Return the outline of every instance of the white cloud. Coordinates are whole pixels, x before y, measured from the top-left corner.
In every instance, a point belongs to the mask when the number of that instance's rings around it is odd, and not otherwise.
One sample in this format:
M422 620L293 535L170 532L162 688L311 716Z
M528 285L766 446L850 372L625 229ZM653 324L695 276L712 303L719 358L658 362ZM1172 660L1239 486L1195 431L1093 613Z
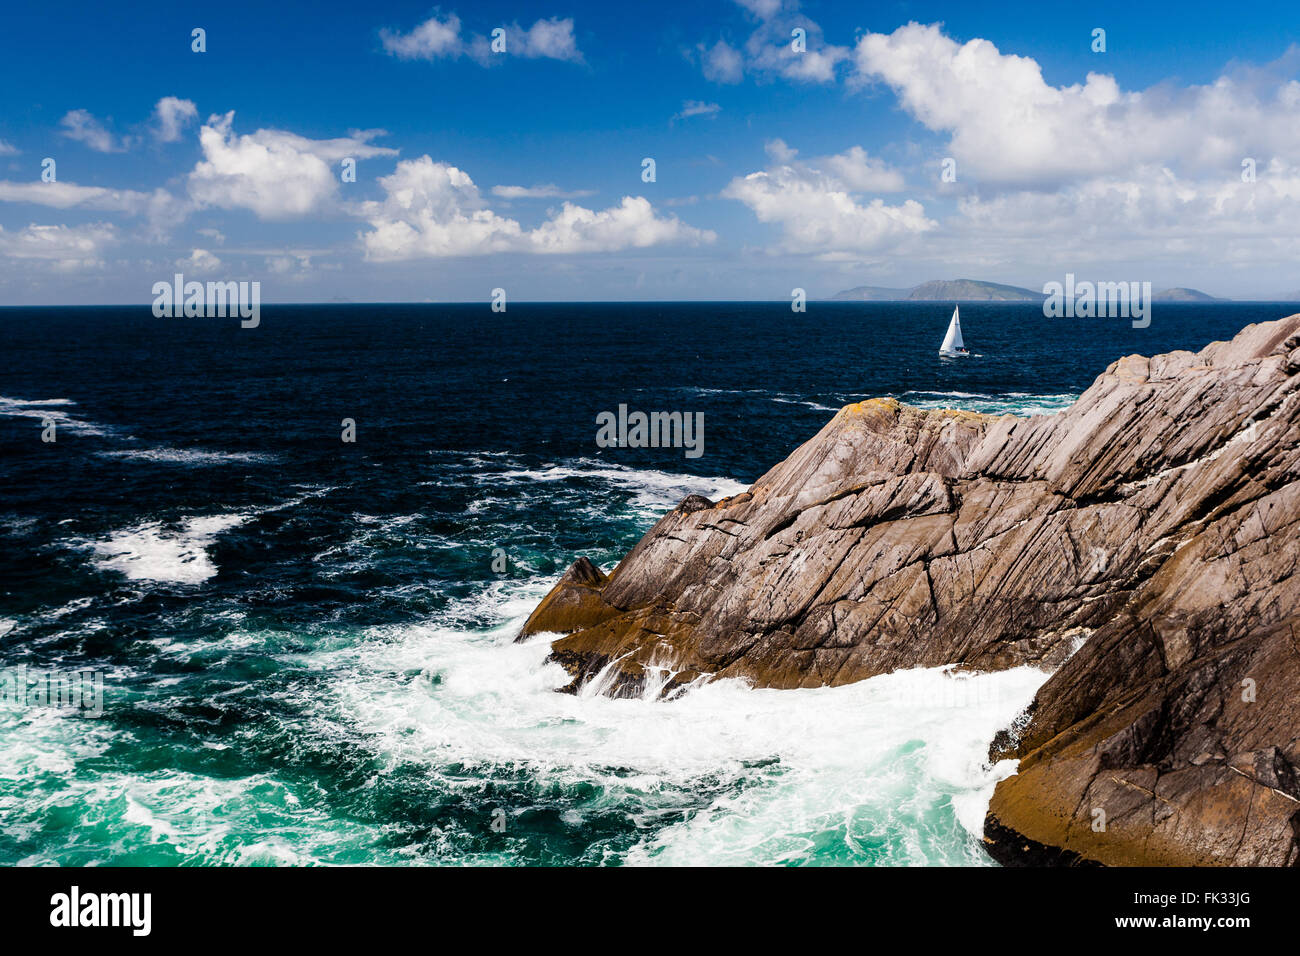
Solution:
M153 197L149 194L135 191L82 186L70 182L14 181L0 181L0 201L31 203L59 209L83 207L102 210L119 211L135 214L146 210Z
M714 46L706 49L701 45L700 49L704 77L713 82L729 84L739 83L743 77L743 58L741 52L723 40L719 40Z
M798 151L790 147L780 137L766 142L764 146L765 151L776 163L785 164L793 162Z
M300 278L312 269L311 255L306 253L300 254L289 252L289 254L266 257L265 266L270 273L280 276L291 276L295 278Z
M720 104L687 99L683 104L682 110L673 117L674 120L690 118L696 116L703 116L716 117L721 111Z
M190 123L197 119L197 108L192 101L171 96L167 96L159 100L155 107L156 127L153 134L161 142L175 142L181 139L183 129Z
M409 33L403 34L385 29L380 31L381 43L387 52L401 59L432 59L459 56L463 50L460 34L460 19L452 13L444 21L434 16L420 24Z
M574 20L554 18L539 19L525 32L516 25L506 28L507 54L531 58L547 58L579 63L583 58L577 48L573 32Z
M901 172L889 167L880 159L870 157L861 146L854 146L843 153L812 161L823 166L830 175L850 191L869 192L898 192L904 188L904 180Z
M176 260L175 266L181 270L201 274L212 273L221 267L222 261L215 254L200 248L195 248L188 257Z
M736 0L737 4L747 10L754 16L765 20L771 18L781 11L784 5L782 0Z
M1033 262L1067 271L1088 263L1106 263L1110 267L1150 270L1155 263L1201 271L1233 264L1293 269L1300 252L1300 167L1276 161L1261 169L1256 183L1242 183L1239 179L1210 182L1184 179L1165 167L1144 165L1121 176L1096 177L1052 191L1025 189L984 197L974 193L959 199L957 212L944 223L944 230L929 254L951 260L973 252L1004 265Z
M321 212L334 203L338 188L338 163L345 158L363 159L396 154L397 150L371 145L369 141L384 132L379 130L355 131L347 138L312 140L281 130L261 129L251 134L237 135L232 131L233 111L220 117L212 116L200 131L200 143L204 156L187 178L190 195L200 205L248 209L264 220L288 219Z
M367 259L401 259L423 257L484 254L517 248L522 240L522 230L517 222L501 217L489 210L469 176L455 167L434 161L427 155L418 159L399 162L394 173L379 180L387 195L384 200L364 203L361 209L373 228L363 236Z
M711 47L697 46L705 79L720 83L738 83L746 72L765 78L782 78L798 82L829 83L835 80L839 64L849 60L851 55L849 48L825 43L821 26L799 12L798 0L736 0L758 22L740 51L722 39ZM801 30L802 49L795 49L795 29Z
M225 240L225 236L219 229L209 227L197 229L197 233L213 240L218 245L224 244Z
M750 72L775 75L794 81L816 83L829 83L835 80L837 66L850 58L849 48L823 44L820 27L806 18L799 18L777 26L774 21L761 27L747 40L745 48L748 55L747 67ZM796 52L792 46L789 23L801 26L807 31L806 39L807 47L803 52Z
M779 138L764 143L765 152L777 165L792 166L803 178L822 181L846 192L898 192L904 190L905 182L901 172L889 166L882 160L871 157L861 146L854 146L839 154L802 161L797 159L798 151Z
M577 198L592 195L594 191L590 190L582 190L566 191L552 183L538 186L528 187L513 185L499 185L492 187L491 193L500 198L508 200L546 198Z
M977 39L961 44L943 34L940 26L911 23L888 34L869 33L858 42L855 57L858 81L882 80L896 92L903 107L929 129L950 134L949 150L960 171L982 183L1047 188L1090 177L1120 174L1142 165L1156 164L1225 177L1237 175L1242 159L1264 150L1263 159L1300 153L1300 87L1279 69L1223 76L1208 85L1176 89L1166 85L1141 92L1124 92L1112 76L1089 72L1085 83L1059 87L1047 84L1035 59L1002 53L988 40Z
M107 222L77 226L32 224L17 232L6 231L0 226L0 257L44 261L56 268L68 270L103 267L102 253L105 247L117 241L116 228Z
M64 128L62 135L72 140L81 142L94 151L109 153L125 151L130 143L130 139L118 139L96 118L88 110L78 109L67 112L60 122Z
M534 59L546 58L572 62L583 62L573 33L574 20L555 17L539 19L526 29L516 23L500 28L505 30L505 50L500 53L493 52L491 37L480 34L462 38L460 18L453 13L441 18L436 14L407 33L384 29L380 31L381 44L386 52L400 59L453 59L466 55L485 66L504 56L515 56Z
M83 186L71 182L59 181L47 183L42 181L0 181L0 202L29 203L59 209L81 208L146 217L153 237L160 237L171 227L184 220L190 210L189 204L161 187L150 193L131 190Z
M20 150L11 144L4 140L0 140L0 156L7 155L16 155L20 153Z
M534 230L525 230L518 222L491 211L469 175L448 163L434 162L428 155L398 163L395 173L379 180L387 195L384 200L364 203L361 208L372 229L361 236L368 260L384 260L479 255L503 252L550 253L602 252L667 243L712 241L714 234L687 226L674 217L659 218L645 198L625 197L620 205L596 212L565 202L560 211Z
M628 248L641 248L662 244L685 242L692 244L714 240L714 234L684 225L675 217L659 218L646 198L626 196L619 206L596 212L566 202L558 214L527 235L534 251L543 253L608 252Z
M983 38L961 43L945 35L940 26L911 23L888 34L864 35L855 49L856 83L880 81L894 90L901 106L925 127L948 138L939 149L956 160L957 182L937 188L956 205L922 246L908 247L909 261L935 263L927 269L996 269L1032 277L1090 268L1110 274L1161 282L1160 275L1180 275L1184 284L1204 274L1261 276L1294 269L1300 240L1300 83L1293 79L1300 48L1261 68L1235 65L1208 84L1181 87L1169 81L1142 91L1123 90L1113 76L1090 72L1082 83L1051 86L1035 59L1003 53ZM1242 182L1242 161L1253 159L1258 181ZM847 181L853 176L827 163L826 170Z
M780 225L783 235L781 252L830 256L838 254L859 255L873 253L937 228L920 203L910 199L892 206L877 198L862 201L856 193L894 191L902 188L902 176L857 147L838 155L808 162L796 161L794 151L777 139L767 146L777 164L765 170L733 179L722 192L723 197L737 200L748 206L760 221Z

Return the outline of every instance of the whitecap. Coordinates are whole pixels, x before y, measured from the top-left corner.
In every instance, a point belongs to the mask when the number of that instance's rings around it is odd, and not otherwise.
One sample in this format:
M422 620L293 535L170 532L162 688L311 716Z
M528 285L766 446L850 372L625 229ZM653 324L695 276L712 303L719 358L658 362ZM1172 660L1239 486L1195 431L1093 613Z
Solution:
M77 405L74 401L64 398L33 400L16 399L0 396L0 417L21 417L37 419L43 422L47 420L54 424L56 436L59 430L86 436L106 436L115 431L111 427L90 422L72 415L61 409Z
M165 525L157 521L146 522L114 533L105 539L89 542L89 547L97 556L96 563L101 569L119 572L129 579L198 585L214 576L218 569L206 551L219 534L246 522L252 516L244 514L184 517L174 524Z
M192 448L181 448L159 447L155 448L129 449L98 452L99 457L133 461L196 466L216 465L230 463L275 463L278 459L275 455L249 452L223 452Z
M643 509L661 512L672 508L688 495L698 494L713 500L740 494L748 490L749 486L729 478L716 476L710 477L635 468L590 459L580 458L565 464L550 464L538 468L513 470L497 473L496 478L543 482L556 482L578 479L598 479L633 493L633 505Z

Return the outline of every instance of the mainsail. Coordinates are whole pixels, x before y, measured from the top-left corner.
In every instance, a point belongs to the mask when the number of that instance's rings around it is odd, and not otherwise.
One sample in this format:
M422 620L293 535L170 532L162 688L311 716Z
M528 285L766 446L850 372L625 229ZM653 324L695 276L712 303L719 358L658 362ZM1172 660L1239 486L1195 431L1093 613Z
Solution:
M955 307L946 335L940 348L940 353L954 353L964 348L960 325L958 307Z

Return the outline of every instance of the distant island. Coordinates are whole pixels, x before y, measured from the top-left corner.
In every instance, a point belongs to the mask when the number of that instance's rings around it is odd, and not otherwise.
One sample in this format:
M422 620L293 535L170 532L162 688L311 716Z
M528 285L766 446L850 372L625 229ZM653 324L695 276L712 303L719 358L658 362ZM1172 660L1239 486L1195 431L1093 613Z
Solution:
M892 288L861 286L835 293L830 299L838 301L1040 301L1043 297L1042 292L1015 286L970 279L932 280L910 288Z
M1226 301L1198 290L1181 287L1176 287L1157 292L1153 296L1153 302L1207 302Z
M931 280L909 288L894 288L870 286L860 286L838 292L830 297L830 301L984 301L1039 302L1045 295L1040 291L1017 286L971 279ZM1226 301L1195 289L1176 287L1155 292L1151 299L1156 302L1205 302Z

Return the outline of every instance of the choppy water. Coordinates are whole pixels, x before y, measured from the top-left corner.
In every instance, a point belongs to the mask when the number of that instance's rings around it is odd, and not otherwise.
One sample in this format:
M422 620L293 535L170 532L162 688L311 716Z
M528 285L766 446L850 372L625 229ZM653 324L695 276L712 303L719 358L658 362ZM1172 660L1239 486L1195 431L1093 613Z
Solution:
M782 305L726 304L512 305L504 316L481 306L268 306L256 331L220 320L154 319L147 308L0 309L0 674L94 671L104 674L103 716L93 720L47 706L0 704L0 864L425 863L764 863L987 864L976 835L994 782L1010 768L985 765L988 739L1015 718L1046 675L1028 668L977 677L914 670L835 689L775 692L719 681L668 703L555 694L568 676L546 660L546 641L512 644L519 623L578 553L607 568L686 493L735 494L819 428L842 403L880 394L917 404L1032 415L1064 407L1120 354L1191 348L1293 310L1277 305L1157 306L1151 329L1135 330L1119 319L1050 324L1034 306L964 306L963 327L975 357L952 361L934 355L951 309L939 305L815 304L802 316ZM634 409L705 413L705 454L691 460L675 449L598 449L594 417L623 403ZM340 442L342 418L356 420L357 443Z

